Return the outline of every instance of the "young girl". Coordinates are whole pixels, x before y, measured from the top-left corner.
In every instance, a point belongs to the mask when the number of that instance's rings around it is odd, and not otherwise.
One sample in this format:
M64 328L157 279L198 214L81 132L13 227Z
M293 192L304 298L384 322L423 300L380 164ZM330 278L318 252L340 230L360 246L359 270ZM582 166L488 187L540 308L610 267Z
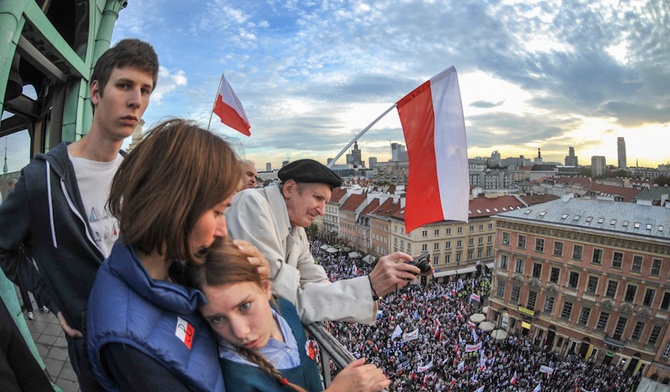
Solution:
M201 314L219 336L219 357L227 390L244 391L322 391L323 387L317 365L306 353L306 336L295 306L284 299L273 299L269 280L259 274L256 267L248 262L245 256L227 239L216 241L208 250L205 263L192 269L192 283L206 295L207 303L200 307ZM360 358L341 371L326 391L330 392L379 391L391 383L380 369Z

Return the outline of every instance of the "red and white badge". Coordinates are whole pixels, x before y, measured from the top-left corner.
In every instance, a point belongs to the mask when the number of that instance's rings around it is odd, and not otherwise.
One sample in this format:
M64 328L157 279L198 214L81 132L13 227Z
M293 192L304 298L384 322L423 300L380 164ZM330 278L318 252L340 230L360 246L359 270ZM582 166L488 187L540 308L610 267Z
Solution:
M177 316L177 323L175 335L187 346L189 350L192 348L192 342L195 331L194 327L185 320Z

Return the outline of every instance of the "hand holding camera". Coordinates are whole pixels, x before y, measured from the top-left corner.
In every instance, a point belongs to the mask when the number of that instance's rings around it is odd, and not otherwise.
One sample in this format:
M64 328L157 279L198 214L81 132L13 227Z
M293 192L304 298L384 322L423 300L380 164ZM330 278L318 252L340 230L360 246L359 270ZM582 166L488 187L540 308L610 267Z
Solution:
M416 257L410 262L408 262L408 264L413 265L419 268L421 272L421 274L425 274L431 271L430 256L428 253L424 253Z

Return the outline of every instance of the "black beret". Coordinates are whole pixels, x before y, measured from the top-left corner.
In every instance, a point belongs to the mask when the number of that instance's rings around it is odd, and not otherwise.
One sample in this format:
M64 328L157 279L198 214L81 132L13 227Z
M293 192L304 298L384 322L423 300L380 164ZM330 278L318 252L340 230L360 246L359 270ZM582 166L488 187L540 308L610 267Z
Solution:
M297 182L304 183L322 183L327 184L334 188L341 186L342 180L339 176L326 166L312 159L302 159L294 161L283 167L279 170L278 175L279 179L284 182L291 179Z

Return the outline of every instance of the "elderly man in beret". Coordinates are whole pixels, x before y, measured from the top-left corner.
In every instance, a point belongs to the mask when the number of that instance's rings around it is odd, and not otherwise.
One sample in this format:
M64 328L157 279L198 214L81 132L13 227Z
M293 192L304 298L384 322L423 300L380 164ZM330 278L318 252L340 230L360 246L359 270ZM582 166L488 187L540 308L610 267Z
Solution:
M333 320L373 324L376 318L377 300L382 296L406 285L420 274L419 268L405 263L413 258L401 251L380 258L370 275L330 283L323 267L314 262L304 228L309 226L320 215L324 215L326 204L330 199L332 189L342 184L341 178L328 168L315 160L303 159L288 164L278 172L280 184L238 193L226 213L229 234L232 238L247 240L260 249L270 264L270 277L273 281L273 288L277 295L294 303L298 309L303 323L307 324L318 321Z

